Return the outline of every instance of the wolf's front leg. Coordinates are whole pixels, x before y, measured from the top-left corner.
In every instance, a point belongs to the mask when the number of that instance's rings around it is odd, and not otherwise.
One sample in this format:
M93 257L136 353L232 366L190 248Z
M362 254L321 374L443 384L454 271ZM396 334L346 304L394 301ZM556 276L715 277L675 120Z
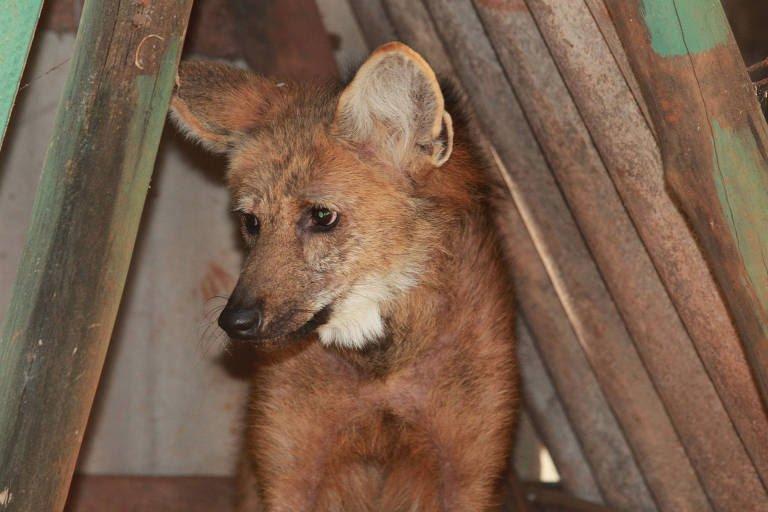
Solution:
M433 444L439 463L441 509L447 511L497 511L501 503L504 478L508 467L514 428L511 416L515 404L510 403L502 407L494 407L482 412L483 404L474 408L467 406L437 414L431 430Z
M262 508L257 512L342 512L346 511L363 512L396 512L395 509L383 509L378 506L377 502L380 491L381 473L379 468L362 460L347 460L342 459L327 461L323 466L312 464L310 460L300 472L294 467L282 475L273 475L263 484L265 497Z

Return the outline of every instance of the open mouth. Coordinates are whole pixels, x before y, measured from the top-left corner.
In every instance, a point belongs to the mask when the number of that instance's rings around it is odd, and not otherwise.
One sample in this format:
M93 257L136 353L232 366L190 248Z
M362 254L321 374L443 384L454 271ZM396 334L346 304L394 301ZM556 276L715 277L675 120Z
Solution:
M300 328L293 332L290 336L302 336L307 335L326 323L327 323L330 318L332 311L332 303L324 307L317 312L304 324Z

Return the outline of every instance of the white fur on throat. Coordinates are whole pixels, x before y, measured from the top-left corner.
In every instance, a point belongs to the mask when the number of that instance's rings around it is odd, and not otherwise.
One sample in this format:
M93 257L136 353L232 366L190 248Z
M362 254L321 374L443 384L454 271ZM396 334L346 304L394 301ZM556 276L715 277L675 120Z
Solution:
M394 297L395 293L402 293L415 284L415 278L411 275L403 273L396 273L388 279L379 277L375 278L369 278L353 286L343 299L334 305L332 314L328 322L317 329L321 343L328 345L335 344L343 348L360 349L384 336L385 328L381 310L383 304Z

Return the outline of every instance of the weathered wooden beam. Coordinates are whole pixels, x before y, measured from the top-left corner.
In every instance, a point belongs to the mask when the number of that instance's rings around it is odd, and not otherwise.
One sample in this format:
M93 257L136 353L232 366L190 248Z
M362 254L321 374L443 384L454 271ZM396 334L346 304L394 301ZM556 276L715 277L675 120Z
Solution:
M763 482L768 480L768 422L737 335L716 285L691 232L665 187L661 162L656 141L623 75L628 71L615 63L615 54L601 38L610 30L602 25L611 21L603 16L595 16L593 5L588 9L581 0L556 1L530 0L527 4L568 88L564 101L572 98L598 152L656 268L737 431Z
M477 9L502 64L531 126L585 239L657 391L708 496L717 509L736 511L768 508L768 496L737 433L653 264L628 215L542 37L533 18L522 0L510 0L489 4L478 3ZM514 171L520 183L532 183L536 178L526 169ZM531 1L555 9L547 0ZM567 9L568 2L555 1L560 8ZM602 36L596 35L596 42L602 42Z
M247 63L254 71L280 78L299 80L334 80L338 78L338 71L334 58L330 39L322 22L315 0L229 0L236 17L236 23L242 51Z
M522 394L526 409L544 444L548 449L557 468L563 487L576 497L601 504L603 499L591 468L588 463L582 447L572 427L543 360L538 351L529 328L523 318L519 322L517 345L522 385Z
M35 203L28 239L0 342L0 487L6 509L27 512L62 510L117 312L169 102L192 0L147 0L139 2L88 0L85 4L70 73L56 119L56 129L50 145Z
M768 131L720 2L716 0L606 0L651 112L660 140L666 181L695 232L737 327L764 402L768 404L768 226Z
M555 183L510 87L471 2L467 0L425 0L427 5L478 115L478 119L510 175L510 186L516 203L562 301L604 392L624 431L659 507L668 510L711 510L710 505L663 405L615 305Z
M2 4L2 16L0 16L0 148L1 148L7 126L32 42L42 6L42 0L8 0Z

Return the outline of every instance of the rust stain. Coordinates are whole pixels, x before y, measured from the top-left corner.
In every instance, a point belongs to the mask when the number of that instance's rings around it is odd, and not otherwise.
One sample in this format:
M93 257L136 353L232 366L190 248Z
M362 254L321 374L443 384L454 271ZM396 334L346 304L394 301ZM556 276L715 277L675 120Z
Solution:
M151 18L149 15L142 13L136 13L132 18L132 22L134 26L139 27L148 27L151 22Z
M663 117L666 122L672 125L678 124L682 118L679 107L679 103L663 98L659 100L659 106L663 114Z

